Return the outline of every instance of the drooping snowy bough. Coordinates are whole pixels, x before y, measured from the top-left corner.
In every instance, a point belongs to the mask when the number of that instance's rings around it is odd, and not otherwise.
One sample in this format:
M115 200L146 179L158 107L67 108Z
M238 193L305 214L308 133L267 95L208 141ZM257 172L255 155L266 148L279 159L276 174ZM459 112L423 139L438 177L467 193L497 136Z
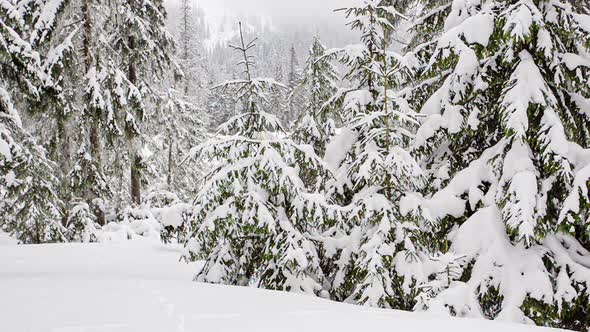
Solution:
M590 265L586 258L590 236L590 219L588 187L590 179L590 55L590 17L575 13L570 4L558 0L478 1L455 0L451 1L425 1L421 18L416 21L413 56L422 63L421 79L413 92L413 102L426 117L417 134L414 148L420 153L430 179L430 187L425 196L412 198L412 205L429 211L428 217L440 219L441 241L450 241L448 251L458 258L454 265L461 268L450 287L442 291L425 304L426 308L462 316L483 317L580 329L588 326L588 290L590 286Z
M325 296L324 276L319 259L317 245L310 238L310 233L325 216L325 203L323 197L309 192L300 177L296 161L300 160L327 174L320 159L311 146L298 144L285 136L277 117L264 111L269 91L285 88L274 80L251 77L253 61L248 52L254 45L254 41L247 44L242 41L242 45L234 47L243 54L244 78L223 84L216 89L233 87L238 91L237 102L243 106L243 112L233 117L221 126L218 137L194 149L193 153L207 158L213 165L212 171L206 176L194 202L193 238L188 244L189 250L195 255L200 255L206 259L206 265L196 277L199 281L237 285L255 284L265 288L307 293Z
M46 1L41 1L15 4L3 1L0 5L0 70L3 74L0 80L0 229L10 234L21 243L37 243L57 241L65 241L68 231L59 221L59 204L56 193L57 179L54 174L57 166L48 159L45 149L24 129L13 92L16 87L23 87L17 101L38 102L41 91L53 82L45 67L46 63L42 59L38 49L46 45L47 39L55 25L56 11L63 5L63 1L54 1L51 6L46 5ZM59 53L53 49L53 54Z

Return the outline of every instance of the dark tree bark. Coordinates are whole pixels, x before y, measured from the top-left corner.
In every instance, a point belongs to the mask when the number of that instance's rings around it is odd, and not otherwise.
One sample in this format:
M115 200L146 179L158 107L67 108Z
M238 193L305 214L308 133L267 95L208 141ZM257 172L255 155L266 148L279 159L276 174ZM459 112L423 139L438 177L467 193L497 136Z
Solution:
M590 0L569 0L569 1L579 13L583 13L588 14L590 13Z
M130 156L131 154L131 194L132 202L138 205L141 204L141 175L142 159L136 148L132 137ZM135 59L136 39L132 31L128 37L129 59L128 78L131 84L137 86L138 79L137 76L137 67Z
M62 189L67 189L62 192L62 198L67 203L71 198L71 194L68 189L68 174L71 169L71 144L68 125L67 122L67 116L63 113L58 115L57 123L59 139L59 146L61 147L58 152L58 159L62 177ZM63 226L67 226L69 219L69 211L66 204L62 210L61 222Z
M172 190L172 184L174 177L173 173L174 173L175 164L174 155L174 138L172 133L170 133L169 136L169 141L168 162L168 168L167 185L169 190Z
M84 28L84 37L83 42L86 71L88 73L92 69L95 64L95 58L93 52L93 27L92 8L93 0L84 0L82 8L84 21L83 30ZM101 153L102 145L100 133L100 118L98 114L92 114L89 136L91 154L93 162L98 172L100 172L102 168L102 157ZM89 206L91 206L95 214L100 225L106 225L106 216L101 206L96 206L95 201L99 196L89 187L87 194Z

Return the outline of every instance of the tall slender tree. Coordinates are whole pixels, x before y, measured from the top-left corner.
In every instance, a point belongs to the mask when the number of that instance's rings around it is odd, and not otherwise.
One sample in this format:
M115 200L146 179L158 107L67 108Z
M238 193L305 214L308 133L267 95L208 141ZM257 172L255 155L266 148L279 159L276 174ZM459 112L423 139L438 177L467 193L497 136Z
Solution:
M337 96L342 100L342 113L344 127L336 140L340 146L345 148L344 156L328 156L336 170L336 180L331 187L331 192L348 211L346 220L335 224L327 233L331 237L325 241L339 243L337 250L331 250L335 265L332 288L333 297L339 300L372 306L411 309L415 303L419 287L407 287L414 281L404 275L407 267L422 261L420 235L428 229L419 215L407 215L400 203L410 193L420 188L423 181L421 168L409 152L411 130L417 123L416 114L408 107L408 103L393 90L395 84L399 84L402 69L407 69L405 60L390 50L391 37L399 20L404 18L392 1L366 0L362 4L342 10L351 21L349 25L361 34L361 44L330 51L327 56L338 56L347 67L346 77L356 85L349 91L339 92Z
M150 84L153 79L162 75L170 63L171 49L173 45L173 39L165 27L166 12L161 0L119 0L115 17L114 28L117 33L118 38L114 43L119 51L126 56L125 60L127 79L129 83L128 101L125 111L125 131L128 143L130 170L130 186L132 203L141 204L142 170L146 167L141 152L141 122L146 115L145 108L147 102L157 96Z
M338 116L336 112L336 106L329 102L338 89L338 78L337 70L326 55L327 50L317 35L315 36L307 59L301 83L294 89L305 96L304 113L300 115L293 132L293 138L298 142L312 145L317 155L323 158L326 152L326 146L336 133L336 121ZM319 185L325 182L325 178L306 168L306 163L301 161L302 178L309 187L314 189Z
M41 108L41 97L44 89L53 87L54 81L45 69L40 47L47 47L56 19L54 9L60 9L62 2L54 2L52 6L47 6L45 1L32 2L21 2L0 6L0 92L0 229L6 231L23 243L39 243L66 240L66 232L59 219L60 200L56 193L57 181L55 174L57 166L48 159L46 152L24 128L17 107L23 105L32 109ZM17 99L13 98L11 91L20 91Z
M200 60L201 56L201 45L198 38L201 34L197 26L197 18L194 8L193 0L181 0L179 5L180 7L180 20L178 26L179 35L178 40L177 56L183 75L182 91L185 97L193 95L195 88L201 87L201 83L198 78L201 68Z
M289 130L294 122L300 115L302 110L303 100L302 91L296 88L301 84L301 74L299 66L299 62L294 45L291 45L289 52L289 59L287 83L288 91L288 100L286 112L283 112L282 117L283 123Z

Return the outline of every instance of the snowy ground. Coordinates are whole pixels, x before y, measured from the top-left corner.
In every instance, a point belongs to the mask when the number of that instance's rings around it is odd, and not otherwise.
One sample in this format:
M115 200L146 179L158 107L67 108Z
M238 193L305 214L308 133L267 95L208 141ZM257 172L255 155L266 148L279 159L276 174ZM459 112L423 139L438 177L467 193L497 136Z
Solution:
M85 245L60 245L16 246L0 239L0 327L0 331L13 332L35 332L39 331L64 332L159 332L192 331L289 332L373 331L424 332L441 331L512 332L541 331L535 327L494 322L447 318L427 315L357 307L298 295L252 289L201 284L190 281L197 266L177 263L180 251L176 248L146 241Z
M11 245L16 244L16 241L8 236L7 234L0 231L0 246Z

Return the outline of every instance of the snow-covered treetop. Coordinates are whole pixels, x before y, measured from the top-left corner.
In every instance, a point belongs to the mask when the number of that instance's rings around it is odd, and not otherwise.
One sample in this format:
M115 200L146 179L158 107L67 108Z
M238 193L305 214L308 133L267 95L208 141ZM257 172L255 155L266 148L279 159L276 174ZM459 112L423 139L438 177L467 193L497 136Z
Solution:
M280 121L275 115L265 112L265 108L269 102L268 98L268 94L275 89L285 89L287 87L271 78L258 78L253 76L253 71L255 67L254 57L248 52L255 47L256 38L246 43L244 37L240 22L240 45L230 45L230 47L241 53L243 59L237 64L243 68L242 75L245 76L241 79L228 81L213 88L215 90L223 91L231 88L236 91L235 102L243 105L243 112L231 118L219 128L220 132L228 134L237 133L251 138L258 133L266 131L271 131L283 130Z

